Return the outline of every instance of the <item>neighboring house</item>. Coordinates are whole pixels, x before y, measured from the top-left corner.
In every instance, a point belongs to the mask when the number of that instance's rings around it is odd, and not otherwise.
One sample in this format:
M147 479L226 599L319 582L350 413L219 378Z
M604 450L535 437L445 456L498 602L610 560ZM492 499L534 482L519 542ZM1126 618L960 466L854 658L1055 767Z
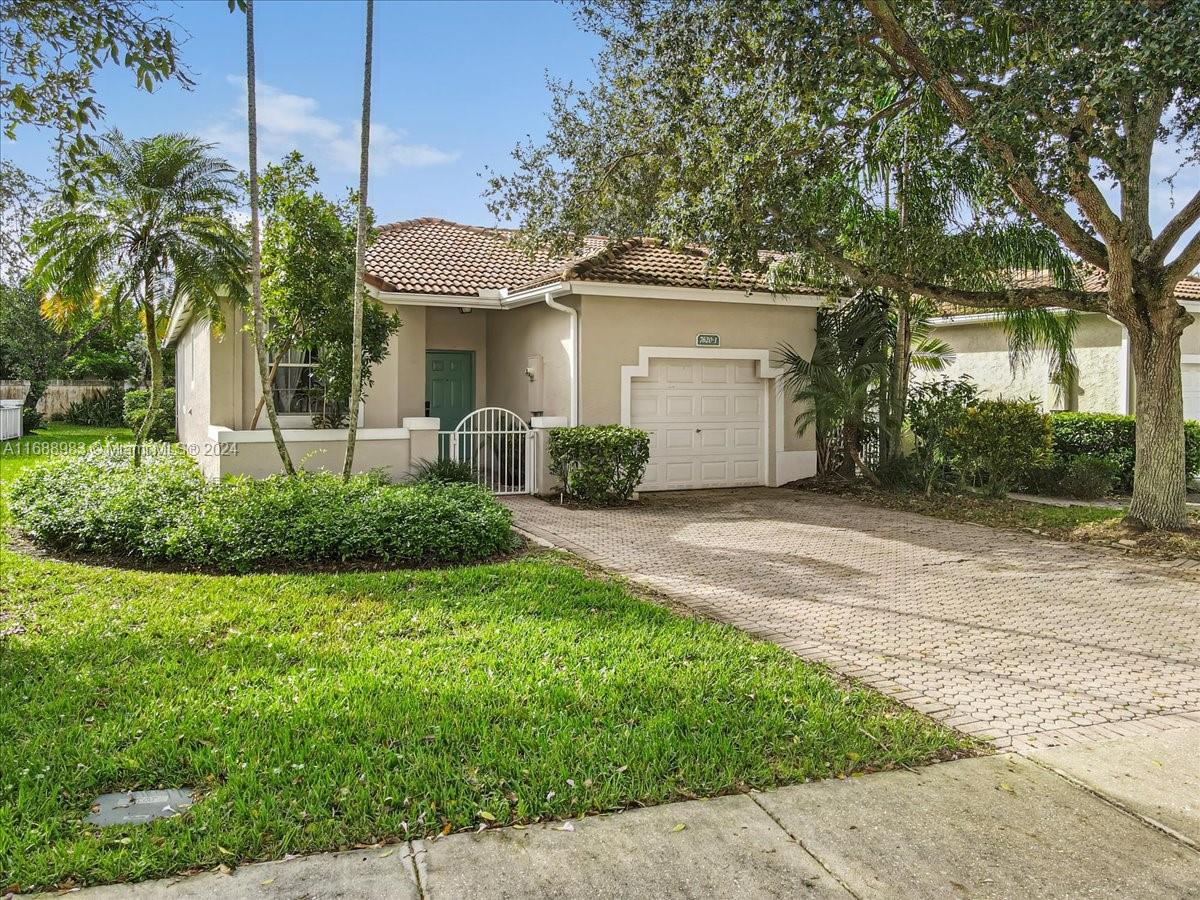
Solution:
M1134 384L1127 335L1123 326L1103 314L1081 313L1075 343L1078 383L1073 391L1065 391L1052 381L1048 355L1039 353L1026 360L1012 360L1000 314L956 309L953 314L934 320L937 336L947 342L957 355L953 363L943 372L918 377L932 377L969 375L988 396L1016 399L1035 398L1045 409L1132 414L1134 407ZM1200 419L1200 277L1190 276L1178 284L1175 297L1197 318L1186 330L1180 343L1185 418ZM1085 278L1084 289L1099 291L1104 289L1104 276L1097 272Z
M820 293L773 294L761 283L712 266L703 250L672 250L653 240L637 239L610 246L595 237L575 259L530 258L512 243L512 232L419 218L383 227L368 252L365 278L370 296L401 315L403 326L392 338L387 358L374 368L360 423L355 461L357 470L385 468L394 479L405 476L416 461L468 446L471 436L446 436L476 409L499 406L531 430L529 476L522 489L547 488L539 432L554 425L619 423L644 429L651 435L651 460L641 490L780 484L816 473L815 436L796 434L796 410L782 389L781 371L772 365L773 350L785 342L807 355L813 348ZM176 373L178 434L210 477L231 473L263 475L280 470L264 413L255 431L248 430L260 391L252 344L239 312L231 309L223 337L181 305L171 318L168 340L177 345ZM274 393L291 454L307 468L340 468L346 431L312 429L306 359L297 353L281 366Z

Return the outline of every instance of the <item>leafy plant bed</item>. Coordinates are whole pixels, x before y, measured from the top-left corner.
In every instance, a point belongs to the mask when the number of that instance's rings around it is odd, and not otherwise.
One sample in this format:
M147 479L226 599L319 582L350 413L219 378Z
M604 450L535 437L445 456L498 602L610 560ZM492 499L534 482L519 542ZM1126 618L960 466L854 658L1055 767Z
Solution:
M680 616L634 596L616 579L594 579L550 553L496 565L402 572L290 576L200 576L110 570L5 554L5 615L0 640L0 821L0 880L23 889L142 879L200 868L504 824L531 822L917 764L973 752L970 742L869 690L841 683L825 670L728 627ZM99 793L197 785L199 800L183 815L145 825L98 828L83 821Z
M128 451L103 446L79 456L56 458L20 474L9 487L9 507L17 527L37 545L59 551L207 571L241 572L290 566L322 566L349 562L413 565L477 562L511 551L514 546L510 512L481 487L458 484L391 485L371 476L358 476L345 483L330 473L207 482L193 461L178 449L149 454L140 468L133 468Z
M1125 511L1121 508L1082 505L1056 506L1002 498L990 499L979 494L935 492L928 497L923 494L879 490L865 484L840 481L820 481L811 479L794 484L797 489L819 491L886 507L956 521L996 527L1018 529L1032 534L1060 540L1104 545L1135 554L1159 557L1200 559L1200 514L1192 512L1193 524L1188 532L1171 533L1149 532L1133 528L1122 521Z

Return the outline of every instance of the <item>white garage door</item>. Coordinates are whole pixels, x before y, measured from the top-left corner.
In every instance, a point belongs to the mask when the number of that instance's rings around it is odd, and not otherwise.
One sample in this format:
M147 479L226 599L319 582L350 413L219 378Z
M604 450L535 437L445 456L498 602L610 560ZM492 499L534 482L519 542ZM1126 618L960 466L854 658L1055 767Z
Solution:
M759 485L765 483L765 394L762 380L757 377L754 361L722 360L657 359L650 362L647 378L634 378L631 384L631 425L650 434L650 462L640 489L645 491Z
M1182 380L1184 415L1185 419L1191 419L1200 420L1200 364L1194 363L1185 363L1182 367Z

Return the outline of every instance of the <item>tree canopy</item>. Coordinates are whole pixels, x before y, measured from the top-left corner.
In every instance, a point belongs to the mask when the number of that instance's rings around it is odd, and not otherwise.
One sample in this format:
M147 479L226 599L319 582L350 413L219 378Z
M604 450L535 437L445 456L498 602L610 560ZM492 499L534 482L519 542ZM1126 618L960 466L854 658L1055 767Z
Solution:
M138 87L147 90L170 79L186 87L193 84L178 57L179 42L172 31L173 20L158 13L155 5L138 0L7 0L0 4L0 58L4 67L0 84L0 106L4 111L4 138L15 141L18 128L25 125L54 129L63 162L73 161L99 148L89 130L105 113L92 84L96 72L106 64L129 69Z
M534 241L568 245L597 230L616 237L647 232L676 243L704 242L719 260L741 269L762 269L765 249L790 255L778 276L874 287L978 309L1063 309L1109 314L1129 329L1138 394L1140 472L1130 514L1142 523L1178 527L1187 521L1180 472L1183 448L1178 339L1191 317L1173 297L1174 285L1200 263L1200 196L1182 198L1171 221L1153 235L1150 220L1153 157L1166 141L1178 146L1184 166L1200 163L1200 0L1113 2L1109 0L888 0L746 3L735 0L592 0L579 6L580 20L604 39L596 83L585 88L553 84L552 128L546 141L517 147L515 172L493 176L489 187L495 212L519 216ZM900 217L890 180L878 177L881 162L908 175L908 190L934 215ZM1044 269L1043 277L1017 279L1013 270ZM1080 263L1106 275L1098 283Z

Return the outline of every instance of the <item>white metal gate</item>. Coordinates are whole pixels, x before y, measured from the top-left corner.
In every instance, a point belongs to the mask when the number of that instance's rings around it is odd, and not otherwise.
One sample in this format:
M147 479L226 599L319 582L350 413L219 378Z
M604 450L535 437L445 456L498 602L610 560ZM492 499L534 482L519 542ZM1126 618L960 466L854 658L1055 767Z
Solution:
M490 407L477 410L464 417L451 432L440 432L439 449L441 457L468 464L478 482L496 494L523 494L532 492L534 482L532 466L535 455L532 446L535 435L517 413L498 407Z

